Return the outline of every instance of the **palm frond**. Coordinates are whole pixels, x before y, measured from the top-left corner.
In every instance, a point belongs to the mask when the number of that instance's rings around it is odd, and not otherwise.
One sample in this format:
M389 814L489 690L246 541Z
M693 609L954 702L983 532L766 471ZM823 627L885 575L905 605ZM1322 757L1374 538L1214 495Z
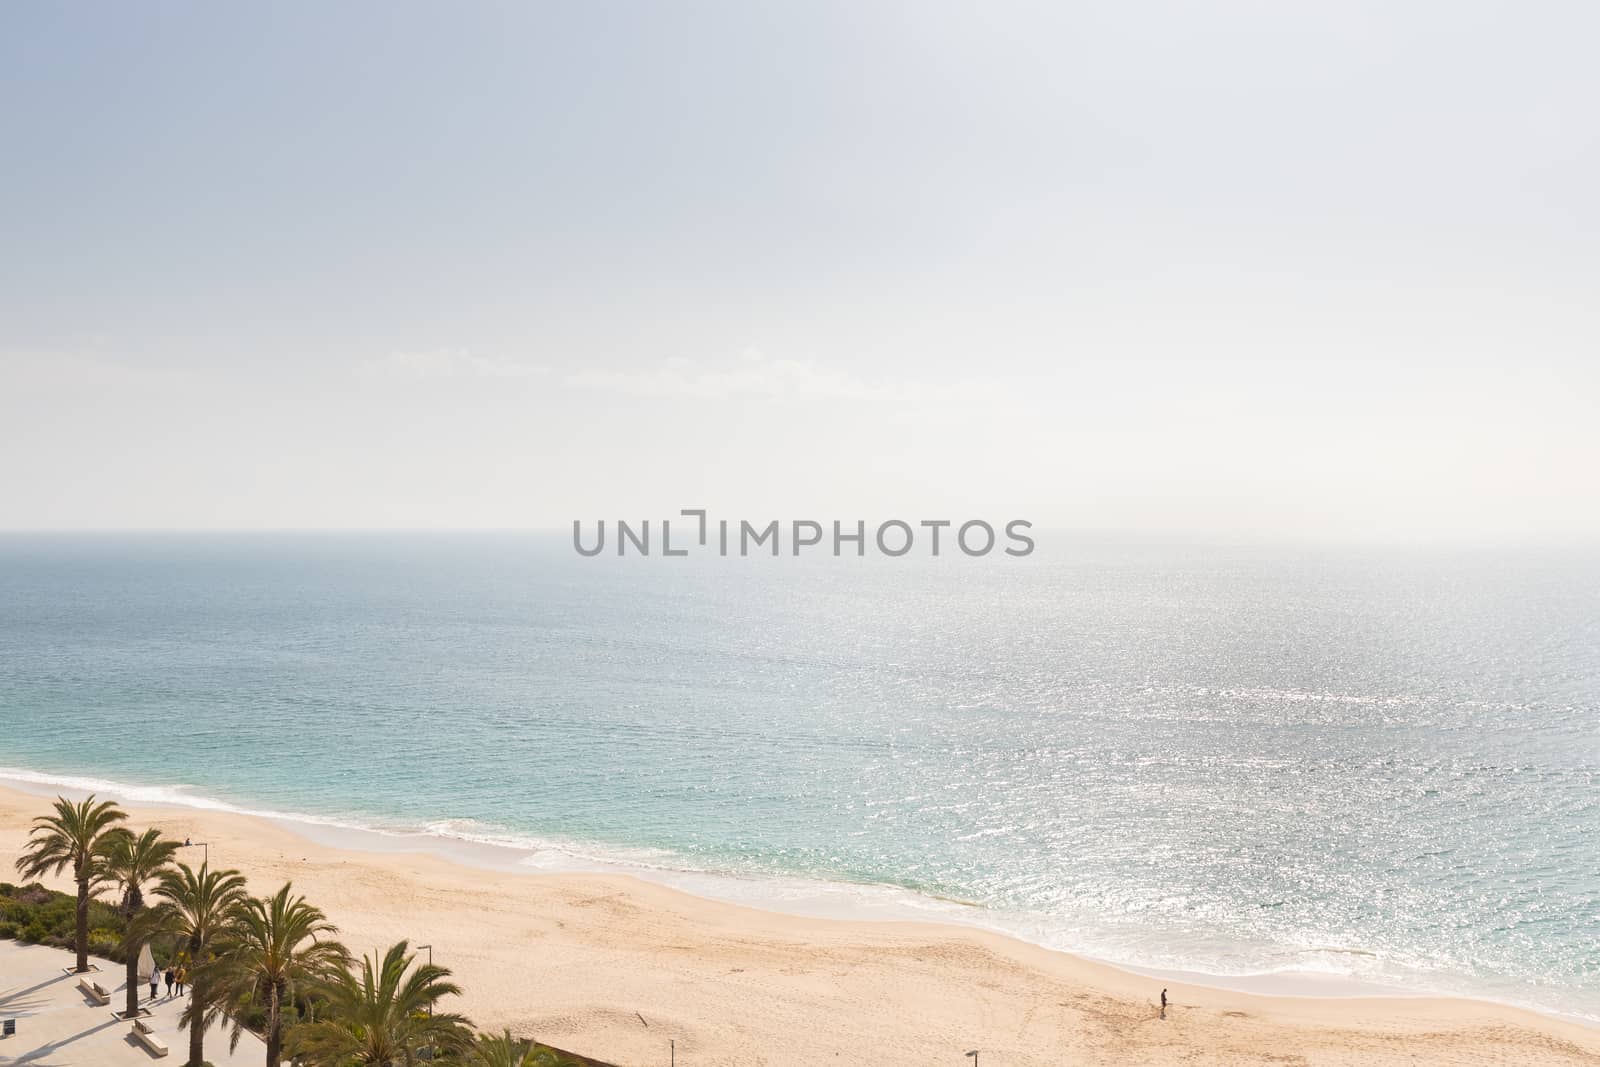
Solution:
M363 957L358 966L332 974L315 988L327 1002L319 1020L296 1027L289 1036L288 1049L310 1067L397 1067L413 1063L419 1050L427 1047L440 1056L468 1050L473 1040L466 1019L458 1013L439 1013L433 1009L443 997L459 995L459 987L449 980L449 969L426 963L418 964L406 941L390 946L380 957L377 953Z

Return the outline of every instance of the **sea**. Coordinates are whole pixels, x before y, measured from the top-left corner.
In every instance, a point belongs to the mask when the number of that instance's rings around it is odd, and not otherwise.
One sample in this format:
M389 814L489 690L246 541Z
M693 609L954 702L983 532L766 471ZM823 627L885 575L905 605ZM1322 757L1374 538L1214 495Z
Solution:
M0 536L0 777L36 788L102 789L130 799L268 813L313 827L352 827L415 842L492 844L531 870L626 870L712 896L784 910L971 923L1144 972L1261 989L1463 994L1600 1022L1600 552L1577 549L1397 549L1177 544L1041 533L1030 557L581 558L566 532L541 533L15 534Z

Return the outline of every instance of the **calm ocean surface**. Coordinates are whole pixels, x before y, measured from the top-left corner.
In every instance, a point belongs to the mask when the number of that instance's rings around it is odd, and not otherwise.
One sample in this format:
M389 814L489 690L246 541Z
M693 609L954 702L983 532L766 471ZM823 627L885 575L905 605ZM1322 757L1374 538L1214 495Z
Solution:
M1600 1020L1600 556L1318 552L1093 546L1046 536L1030 560L581 560L563 535L7 536L0 539L0 768L180 790L174 795L389 828L526 842L531 848L661 868L742 875L757 888L807 878L978 904L984 921L1043 943L1134 965L1220 974L1323 973L1423 990L1487 995Z

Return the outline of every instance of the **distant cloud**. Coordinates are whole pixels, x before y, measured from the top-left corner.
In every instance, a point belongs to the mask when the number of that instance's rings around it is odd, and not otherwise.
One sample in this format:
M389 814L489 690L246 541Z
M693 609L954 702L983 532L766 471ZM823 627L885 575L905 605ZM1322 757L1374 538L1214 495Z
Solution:
M393 351L383 356L363 361L358 368L358 373L365 378L396 380L421 380L447 378L528 379L543 377L549 373L548 367L498 357L474 355L464 349L435 349L418 351Z
M730 365L708 366L686 358L669 358L655 368L638 371L585 371L566 375L564 383L574 388L652 396L680 396L718 399L736 396L761 396L776 399L796 397L823 397L839 399L868 399L882 395L882 390L842 372L824 368L808 360L770 359L751 349Z
M194 381L194 375L185 369L158 365L140 365L100 356L87 356L72 352L56 352L8 349L0 351L0 387L22 390L28 388L71 388L125 390L132 389L167 389Z

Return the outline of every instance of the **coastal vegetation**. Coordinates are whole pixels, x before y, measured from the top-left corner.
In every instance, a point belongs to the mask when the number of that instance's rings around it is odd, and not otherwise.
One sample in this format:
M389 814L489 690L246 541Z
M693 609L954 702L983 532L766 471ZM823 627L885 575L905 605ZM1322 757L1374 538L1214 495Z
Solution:
M105 885L106 869L103 862L111 833L127 816L111 802L97 802L93 795L76 804L61 797L56 798L53 812L35 819L27 844L15 867L24 878L61 874L70 868L76 887L74 930L75 970L80 974L88 971L89 904L93 895Z
M125 1018L138 1016L138 960L146 938L144 924L138 920L144 908L144 886L162 875L173 862L180 843L163 838L159 830L151 827L138 836L120 829L107 835L99 860L105 880L120 889L121 895L118 911L124 921L123 937L119 947L124 957L126 977Z
M287 883L266 897L253 896L239 871L191 867L175 859L181 844L152 827L135 835L121 810L92 796L76 803L57 797L51 813L37 818L16 868L26 880L71 872L76 896L33 884L0 883L0 937L74 949L77 972L88 971L90 954L123 964L127 977L127 1012L138 1014L139 957L147 944L161 965L183 969L191 991L179 1023L190 1031L185 1067L203 1067L206 1029L220 1019L234 1047L247 1030L265 1042L265 1067L281 1067L287 1056L305 1067L408 1067L423 1062L470 1067L607 1067L601 1063L510 1035L477 1033L464 1015L438 1009L441 1001L460 994L447 968L419 961L407 940L356 960L337 938L337 926Z

